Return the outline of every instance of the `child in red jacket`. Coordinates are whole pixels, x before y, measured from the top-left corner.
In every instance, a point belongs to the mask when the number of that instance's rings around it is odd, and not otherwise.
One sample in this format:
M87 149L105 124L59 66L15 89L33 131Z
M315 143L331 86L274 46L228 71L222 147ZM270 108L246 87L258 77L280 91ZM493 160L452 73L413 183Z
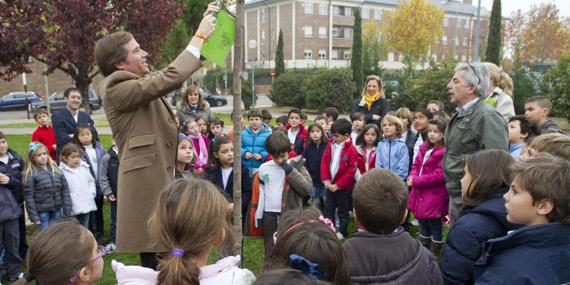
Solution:
M351 208L350 201L351 191L354 185L354 177L356 172L358 156L358 152L350 140L350 135L352 127L351 122L345 119L338 119L331 127L333 138L325 150L321 163L321 178L327 190L325 196L325 217L333 220L335 217L335 209L338 209L340 232L337 236L342 239L348 235L347 231L349 220L349 211Z
M32 142L39 142L46 146L49 154L51 158L55 161L56 159L56 140L54 130L49 121L49 116L46 109L39 108L34 115L34 118L37 123L37 127L32 134Z

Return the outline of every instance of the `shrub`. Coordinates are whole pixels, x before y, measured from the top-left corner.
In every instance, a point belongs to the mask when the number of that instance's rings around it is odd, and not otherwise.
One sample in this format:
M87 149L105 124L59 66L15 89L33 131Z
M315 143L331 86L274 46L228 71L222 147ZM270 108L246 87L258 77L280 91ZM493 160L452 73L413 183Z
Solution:
M307 108L309 108L321 110L326 107L336 107L339 111L344 112L352 110L353 106L352 94L354 93L355 87L352 78L351 69L320 69L307 76L303 82L301 92L305 95Z
M269 97L274 102L279 106L290 106L300 108L305 108L305 97L301 90L303 79L306 75L304 73L289 71L286 73L282 74L274 80L271 91Z
M447 85L450 80L453 76L456 62L452 60L448 60L443 62L433 64L432 66L425 70L417 72L414 77L406 79L404 83L404 94L399 93L399 96L408 97L411 102L404 102L407 104L411 104L415 106L406 106L409 107L425 107L430 100L439 100L445 104L446 110L448 112L453 112L455 107L450 102L448 94ZM396 105L391 109L395 109Z
M551 94L553 110L553 115L560 116L570 120L570 53L561 58L557 64L548 72L545 79L552 85L552 94Z

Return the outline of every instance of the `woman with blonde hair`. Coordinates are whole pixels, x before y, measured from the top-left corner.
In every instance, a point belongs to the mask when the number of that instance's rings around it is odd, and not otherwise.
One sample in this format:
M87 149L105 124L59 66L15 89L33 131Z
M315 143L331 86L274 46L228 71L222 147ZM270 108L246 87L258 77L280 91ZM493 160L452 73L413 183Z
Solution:
M195 85L190 85L186 90L176 104L176 113L179 119L180 124L190 117L195 118L201 117L205 119L209 122L214 118L208 102L204 99L204 95L201 89Z
M484 64L488 69L490 76L489 92L485 102L496 109L502 116L508 123L509 118L515 116L514 104L512 99L513 93L513 81L507 73L495 64L490 62L485 62Z
M365 115L366 124L371 123L378 125L382 119L390 110L389 102L386 99L384 94L383 83L380 77L376 75L369 75L366 80L362 93L362 97L355 105L352 113L360 112Z

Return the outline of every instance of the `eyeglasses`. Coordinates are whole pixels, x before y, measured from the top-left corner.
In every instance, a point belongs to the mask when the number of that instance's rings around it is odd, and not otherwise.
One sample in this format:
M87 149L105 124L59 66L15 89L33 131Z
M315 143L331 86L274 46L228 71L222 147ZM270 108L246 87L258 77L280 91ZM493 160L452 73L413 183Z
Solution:
M98 245L97 248L97 256L91 260L84 266L82 266L82 268L89 265L90 264L107 255L108 253L107 249L102 245ZM75 275L70 279L70 283L71 283L75 282L80 273L80 270L75 273Z

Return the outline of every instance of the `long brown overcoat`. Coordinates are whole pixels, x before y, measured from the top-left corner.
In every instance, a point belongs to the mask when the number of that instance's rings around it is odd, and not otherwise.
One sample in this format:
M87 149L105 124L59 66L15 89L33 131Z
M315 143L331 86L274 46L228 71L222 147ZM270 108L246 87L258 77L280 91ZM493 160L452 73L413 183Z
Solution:
M122 252L162 252L166 249L152 240L148 227L147 222L156 204L159 194L166 184L174 179L174 171L177 152L177 125L173 111L164 96L181 86L184 80L201 67L201 62L188 51L183 51L169 66L157 72L149 74L143 78L124 70L115 71L101 82L103 106L119 151L118 202L116 236L117 249Z

